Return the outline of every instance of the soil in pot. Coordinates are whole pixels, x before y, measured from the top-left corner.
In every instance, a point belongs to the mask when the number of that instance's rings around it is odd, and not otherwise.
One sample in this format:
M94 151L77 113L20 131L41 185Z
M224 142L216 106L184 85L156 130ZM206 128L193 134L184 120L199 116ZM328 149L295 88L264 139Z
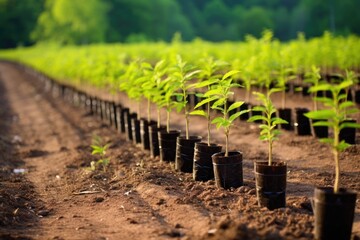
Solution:
M346 143L351 144L355 144L356 134L356 128L343 128L342 130L341 128L339 135L339 139L340 141L344 140ZM348 120L343 121L345 122L352 123L356 123L356 120L352 119L348 119Z
M150 122L146 119L142 118L141 120L140 118L140 133L142 146L144 150L150 150L150 144L149 129L149 125L153 125L158 123L156 121L150 121Z
M195 142L199 142L203 139L202 138L201 136L189 136L189 140L188 138L187 140L185 136L180 136L177 138L176 149L175 170L179 170L179 171L188 173L192 173L193 169L194 152Z
M288 130L292 130L292 112L290 108L280 108L279 110L278 108L278 113L279 117L287 121L289 123L285 124L282 124L280 125L282 129Z
M210 180L214 178L214 172L212 160L212 156L213 154L221 152L222 148L222 146L216 144L212 144L208 145L207 143L201 142L196 142L195 145L194 152L193 173L193 179L196 181L206 181Z
M217 187L226 189L239 187L243 185L243 176L242 157L242 153L237 151L229 152L229 156L225 157L225 152L216 153L212 155L212 159L214 170L215 181Z
M170 162L175 162L176 152L176 140L180 135L180 131L178 130L172 130L168 132L165 130L158 132L159 144L160 155L160 159L161 161Z
M255 162L254 166L257 196L258 200L258 205L261 207L266 207L270 210L281 208L286 206L286 179L287 167L286 163L282 162L274 162L269 166L267 160L262 162Z
M140 144L141 142L140 124L140 120L137 117L137 115L131 117L131 121L132 135L132 139L134 144Z
M313 135L318 138L327 138L328 136L328 127L326 126L312 126L313 131ZM312 122L313 124L318 121L327 121L325 120L318 120L312 119Z
M153 125L149 125L149 139L150 149L150 153L153 158L160 155L159 144L158 132L161 131L165 130L166 128L163 126L158 127L157 124L151 124Z
M326 187L328 188L316 188L314 194L314 199L313 207L314 205L315 227L315 239L323 240L349 240L351 237L352 228L356 201L356 192L347 191L344 189L340 189L339 193L334 193L333 188Z
M311 135L311 131L310 120L304 114L310 111L306 108L295 108L296 118L296 123L294 124L297 135L303 136L304 135Z

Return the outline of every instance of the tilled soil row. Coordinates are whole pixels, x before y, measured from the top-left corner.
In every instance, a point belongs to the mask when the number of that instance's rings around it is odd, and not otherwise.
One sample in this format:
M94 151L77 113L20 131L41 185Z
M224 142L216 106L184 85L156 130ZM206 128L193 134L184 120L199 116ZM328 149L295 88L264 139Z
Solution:
M237 125L235 131L243 132L251 140L233 143L242 146L245 157L244 163L244 186L237 189L224 190L216 188L214 181L204 182L193 182L191 174L175 172L171 164L161 163L158 158L151 158L148 152L125 140L125 137L84 110L70 106L59 98L54 98L44 87L38 77L12 64L0 63L2 90L5 94L9 109L1 112L10 128L5 136L9 139L16 135L21 141L12 144L17 151L4 153L7 157L2 163L8 163L15 153L19 156L20 162L19 166L27 170L26 174L20 176L11 173L12 166L7 169L7 176L10 180L21 178L20 183L29 187L27 180L34 186L34 190L24 190L23 195L30 193L39 198L30 197L28 202L33 206L32 214L28 221L26 229L5 225L0 228L1 235L10 238L22 237L32 239L164 239L172 238L185 239L312 239L313 219L309 198L314 185L332 185L331 164L325 163L327 171L319 171L318 168L323 168L324 162L316 163L289 156L291 169L288 174L288 185L287 208L271 211L258 207L256 198L252 171L253 161L265 156L263 146L252 145L252 139L256 139L256 133L249 132L249 126ZM322 154L318 152L322 147L315 139L298 137L286 132L280 148L292 149L293 153L304 152L303 159L313 155L317 159L327 158L331 153ZM111 158L111 163L106 173L100 170L92 171L88 169L91 161L96 159L91 153L90 143L94 135L100 136L111 145L108 154ZM358 146L353 146L344 155L349 163L342 178L347 186L359 192L360 188ZM201 135L206 131L197 124L196 131ZM7 210L15 207L9 199ZM275 157L282 160L285 154L281 153ZM359 216L357 212L355 224L359 222ZM354 232L359 232L359 228L355 225ZM175 114L175 120L181 118Z

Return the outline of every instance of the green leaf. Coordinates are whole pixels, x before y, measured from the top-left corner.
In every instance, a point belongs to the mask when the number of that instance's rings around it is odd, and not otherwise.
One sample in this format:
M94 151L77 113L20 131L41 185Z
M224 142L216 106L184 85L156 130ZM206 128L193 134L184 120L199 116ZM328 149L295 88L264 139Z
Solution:
M197 104L196 105L194 108L196 109L205 104L212 101L218 99L216 98L218 97L214 96L210 98L207 98L201 101Z
M339 85L336 85L336 89L340 90L345 89L353 85L353 81L349 80L344 80L346 81L342 81Z
M268 92L268 96L269 96L274 93L276 92L280 92L284 90L280 88L274 88L270 89L270 91Z
M240 101L236 102L233 102L235 103L231 104L227 111L228 112L232 110L240 107L244 102Z
M266 108L263 106L256 106L252 108L253 111L257 111L266 112Z
M264 116L260 115L256 115L251 117L248 119L248 122L252 122L256 121L261 120L266 122L267 120Z
M314 122L312 125L316 127L317 126L332 127L334 126L334 123L333 122L323 121L316 121L318 122Z
M219 99L213 103L212 108L217 108L215 107L223 106L224 105L226 100L223 98L221 98Z
M213 124L215 124L223 121L223 118L221 117L217 117L210 122Z
M345 150L347 148L351 146L351 144L346 143L343 139L338 145L336 148L337 150L341 152Z
M271 119L271 123L274 125L283 124L287 124L288 122L286 120L276 117Z
M360 128L360 124L359 123L349 122L344 122L340 124L340 129L349 128Z
M316 101L324 103L331 103L332 104L333 103L333 99L325 97L314 97L313 99Z
M241 112L237 112L235 113L229 117L229 121L232 122L241 115Z
M320 142L325 143L331 145L333 145L334 139L330 138L323 138L319 140Z
M336 113L334 111L326 109L322 109L324 110L312 111L309 112L304 114L307 117L313 119L331 119L335 117L336 117Z
M206 115L205 111L201 110L195 110L191 112L190 111L190 115L195 115L207 117L207 113Z
M228 72L222 77L222 80L224 80L230 77L231 76L236 74L240 72L241 71L236 70L232 70Z
M204 94L204 97L208 97L216 95L220 95L221 93L221 89L217 88L213 89L212 89L208 91Z
M309 92L327 91L332 89L332 86L330 84L324 83L325 84L321 84L317 86L314 86L310 87Z
M353 102L349 101L344 101L346 102L342 102L339 106L339 109L345 109L351 107L355 105Z
M197 70L190 72L186 74L184 78L187 79L189 79L194 76L200 72L202 71L200 70Z

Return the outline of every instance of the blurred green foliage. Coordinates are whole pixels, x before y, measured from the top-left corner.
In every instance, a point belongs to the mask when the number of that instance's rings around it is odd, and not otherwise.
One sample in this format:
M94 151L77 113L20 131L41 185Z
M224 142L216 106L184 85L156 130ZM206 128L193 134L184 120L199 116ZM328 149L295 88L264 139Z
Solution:
M326 29L336 35L360 34L360 16L357 12L360 7L360 1L356 0L255 0L115 0L14 0L0 0L0 48L8 48L23 45L30 45L39 41L53 41L65 44L84 44L102 42L133 42L156 41L170 41L175 32L181 32L183 40L191 40L197 37L210 41L243 40L248 33L259 38L264 29L271 29L274 33L275 37L281 40L287 40L296 38L298 32L304 32L307 37L321 36Z

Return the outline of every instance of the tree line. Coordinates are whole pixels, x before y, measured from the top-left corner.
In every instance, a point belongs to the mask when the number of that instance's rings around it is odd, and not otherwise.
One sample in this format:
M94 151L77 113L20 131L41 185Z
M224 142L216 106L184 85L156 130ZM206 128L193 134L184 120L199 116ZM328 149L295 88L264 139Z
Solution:
M50 41L65 44L85 44L103 42L131 42L154 41L170 41L176 32L180 32L183 40L192 40L198 37L210 41L222 41L226 40L235 41L242 40L249 34L259 38L264 29L271 29L274 33L275 37L284 41L295 38L300 31L308 37L320 36L326 30L338 35L360 34L360 15L356 12L360 7L360 1L350 0L300 0L296 1L288 0L146 0L0 0L0 48L9 48L23 45L25 46L44 41Z

